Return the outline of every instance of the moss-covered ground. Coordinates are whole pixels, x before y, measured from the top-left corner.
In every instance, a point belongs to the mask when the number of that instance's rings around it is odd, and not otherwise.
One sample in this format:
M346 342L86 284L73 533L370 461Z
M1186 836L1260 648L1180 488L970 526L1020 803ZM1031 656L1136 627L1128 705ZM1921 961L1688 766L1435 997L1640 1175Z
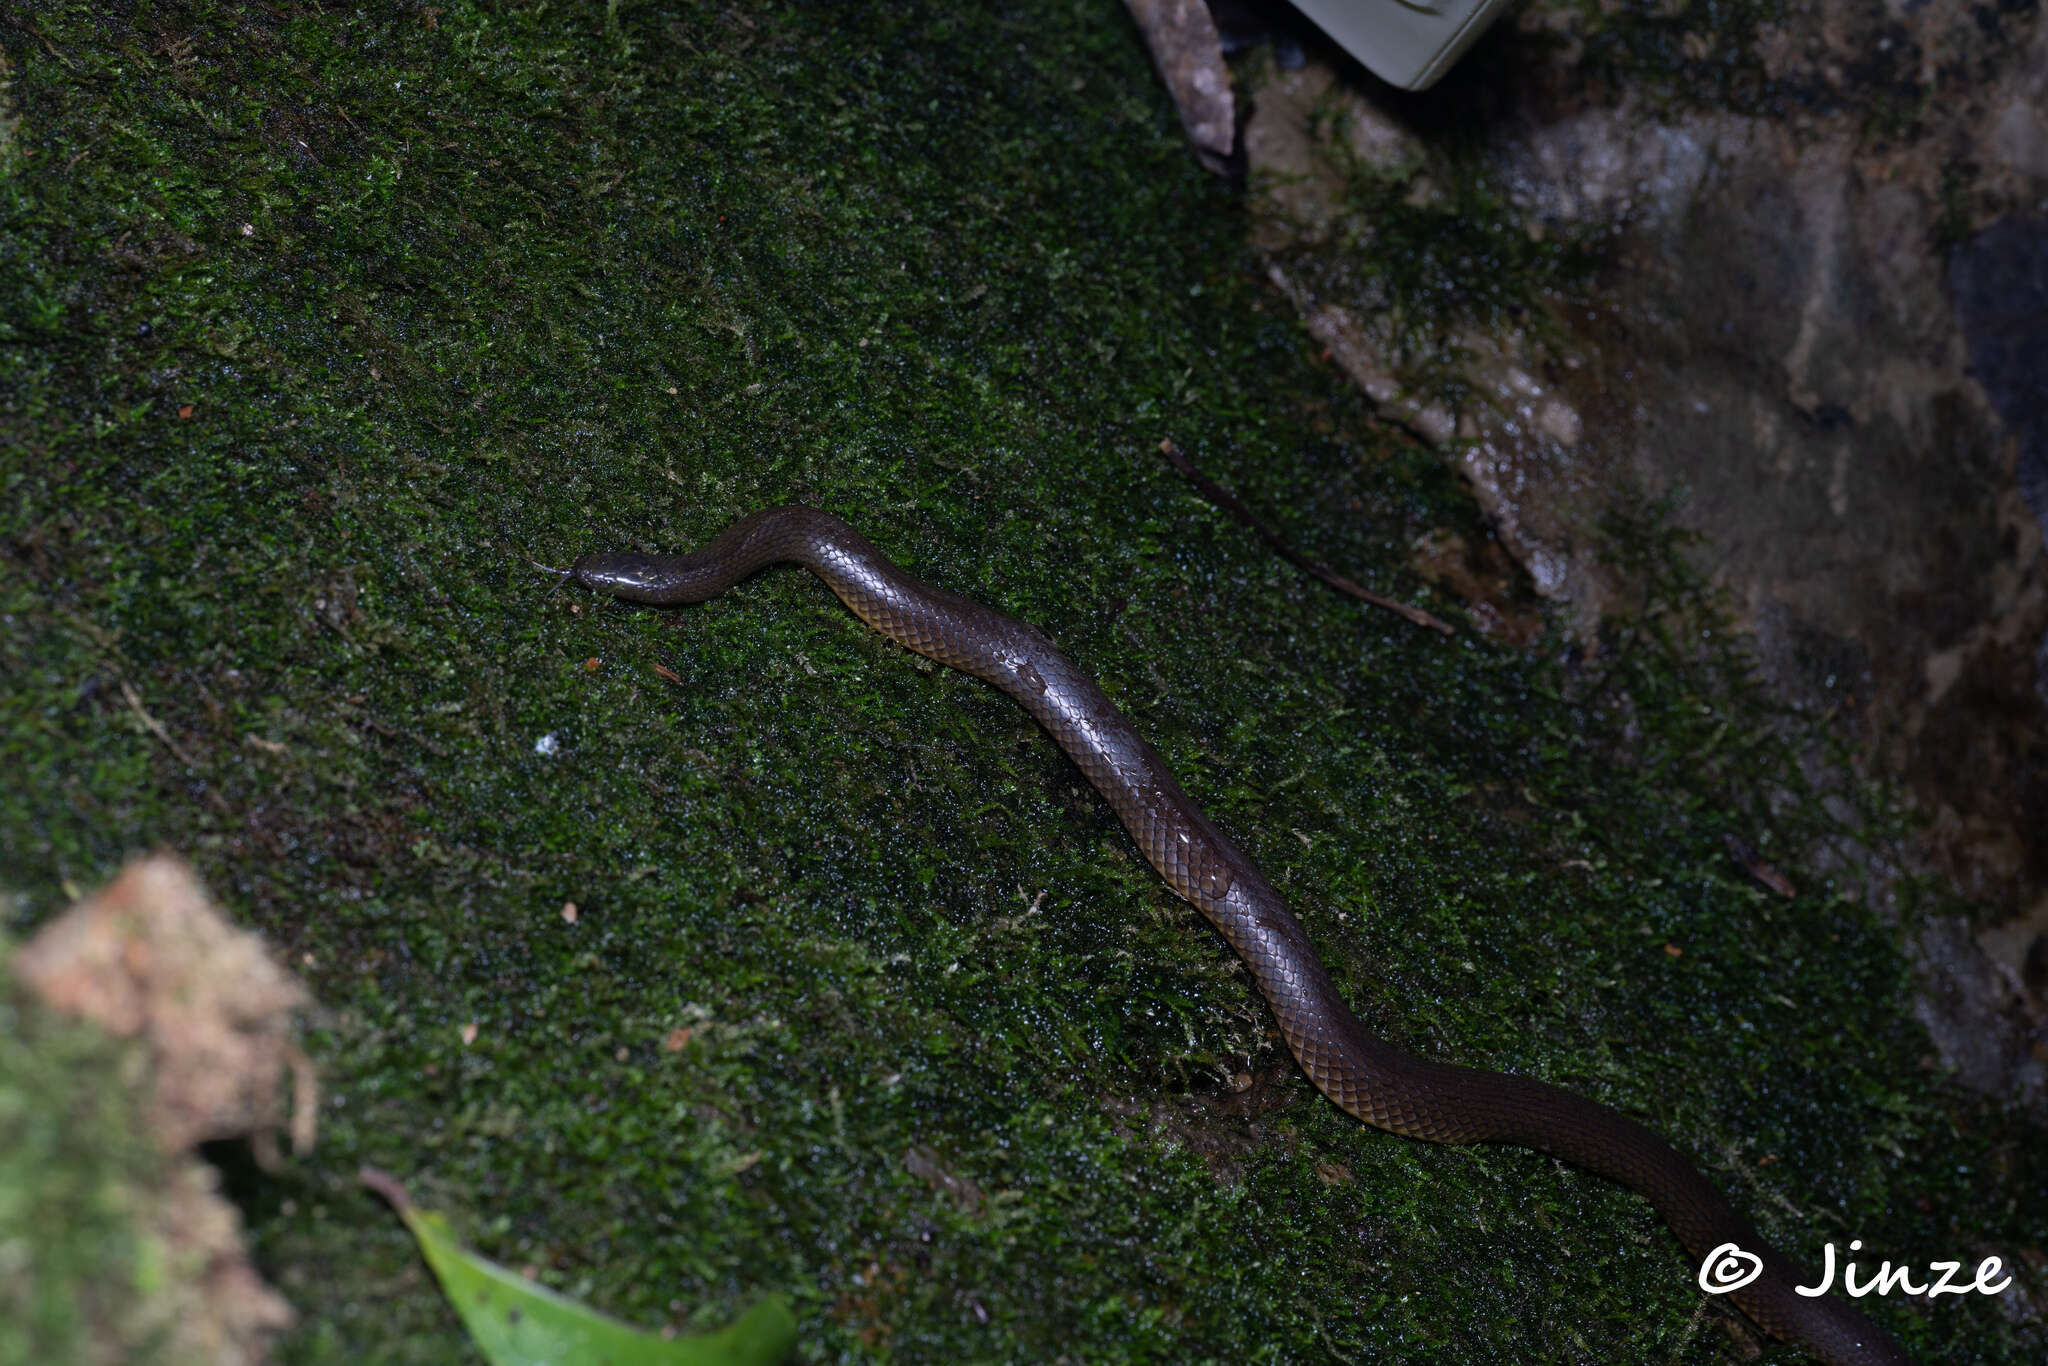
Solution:
M173 1262L157 1233L163 1224L151 1194L168 1184L167 1160L146 1132L137 1083L147 1069L138 1049L84 1023L62 1018L26 1000L7 978L0 976L0 1362L151 1362L166 1358L166 1307L160 1298ZM0 933L0 974L7 972L12 944Z
M285 1362L453 1362L467 1351L399 1223L351 1180L370 1161L457 1217L482 1250L642 1323L712 1324L770 1288L798 1298L807 1362L1722 1362L1734 1351L1677 1245L1636 1197L1522 1150L1432 1148L1363 1130L1310 1091L1217 939L1164 890L1075 771L1006 699L878 640L796 570L680 613L625 610L562 589L532 566L603 546L685 547L760 504L803 500L839 509L920 575L1039 622L1091 670L1293 901L1365 1019L1416 1052L1541 1075L1647 1117L1804 1257L1854 1236L1901 1259L2040 1255L2043 1135L1947 1089L1925 1060L1898 938L1810 856L1851 840L1862 817L1808 789L1792 757L1816 737L1762 713L1653 527L1632 532L1652 608L1593 655L1422 633L1307 583L1189 493L1154 452L1169 435L1320 557L1378 588L1459 615L1403 568L1418 535L1485 532L1438 458L1375 425L1248 266L1237 194L1194 167L1121 6L770 6L49 2L0 12L0 848L22 931L143 847L179 847L324 1001L308 1042L327 1078L320 1147L278 1176L237 1176L263 1264L303 1313ZM1955 1299L1873 1309L1929 1362L2038 1362L2041 1331ZM1796 900L1766 893L1727 854L1733 834L1798 882Z

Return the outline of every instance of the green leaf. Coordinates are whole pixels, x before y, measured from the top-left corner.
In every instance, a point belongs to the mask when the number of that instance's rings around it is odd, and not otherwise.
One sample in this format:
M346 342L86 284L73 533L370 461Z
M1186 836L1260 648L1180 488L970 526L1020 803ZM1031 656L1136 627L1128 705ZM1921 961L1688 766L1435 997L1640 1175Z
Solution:
M494 1366L775 1366L787 1357L796 1338L796 1325L787 1300L778 1294L767 1297L723 1330L695 1337L667 1340L621 1323L465 1249L454 1239L444 1216L414 1208L401 1185L387 1174L364 1167L358 1180L388 1200L403 1218L476 1344Z

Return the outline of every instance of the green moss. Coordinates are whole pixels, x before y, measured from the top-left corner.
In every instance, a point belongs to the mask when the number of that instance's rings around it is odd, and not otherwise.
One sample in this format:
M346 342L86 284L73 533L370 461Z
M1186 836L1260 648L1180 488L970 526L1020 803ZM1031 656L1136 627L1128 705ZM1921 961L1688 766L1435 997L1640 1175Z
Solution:
M1545 65L1539 54L1570 70L1569 98L1628 100L1657 118L1692 111L1718 111L1765 119L1798 131L1816 117L1847 115L1867 144L1926 136L1928 118L1944 111L1944 99L1991 81L1995 54L2024 43L2024 17L2034 9L2031 0L1971 7L1968 23L1956 22L1941 34L1893 6L1790 7L1761 0L1532 0L1477 44L1448 81L1465 103L1489 101L1503 85L1526 82ZM1556 73L1537 76L1553 93L1561 87Z
M1188 492L1154 454L1168 434L1347 574L1455 616L1404 568L1418 534L1484 528L1437 458L1388 437L1247 267L1239 202L1193 166L1123 11L467 4L370 14L189 0L116 9L56 3L0 21L18 156L0 183L0 761L0 842L36 920L138 847L173 844L310 979L327 1008L309 1042L329 1086L318 1150L242 1190L265 1266L304 1314L286 1361L448 1362L466 1350L398 1225L351 1181L365 1160L402 1175L424 1204L469 1213L478 1248L639 1322L715 1323L765 1289L796 1295L812 1360L1719 1360L1682 1255L1639 1199L1519 1150L1435 1150L1362 1130L1308 1090L1217 941L1165 892L1076 773L1004 698L876 639L802 574L770 573L699 610L632 612L563 592L532 566L600 546L690 544L755 505L799 499L837 508L922 576L1041 623L1103 684L1292 899L1365 1018L1416 1051L1547 1076L1647 1116L1705 1162L1787 1244L1858 1235L1920 1260L2039 1236L2038 1132L1952 1094L1927 1070L1896 940L1818 859L1854 830L1797 777L1811 723L1761 714L1719 656L1700 656L1697 594L1674 587L1590 664L1411 631L1304 583ZM2039 1346L1983 1305L1947 1302L1929 1319L1877 1309L1932 1360L2022 1362ZM1725 834L1757 846L1804 890L1773 900L1727 858ZM904 1165L914 1144L987 1197L967 1208Z
M1568 29L1582 44L1582 60L1587 76L1610 83L1613 89L1647 90L1660 99L1686 104L1726 107L1761 114L1780 102L1806 94L1770 78L1756 48L1761 29L1784 20L1781 8L1760 0L1628 0L1618 5L1597 0L1566 0L1576 22Z
M0 935L0 1363L151 1362L163 1361L162 1247L143 1223L154 1211L166 1164L146 1135L135 1093L136 1051L91 1027L54 1018L8 988L9 942Z

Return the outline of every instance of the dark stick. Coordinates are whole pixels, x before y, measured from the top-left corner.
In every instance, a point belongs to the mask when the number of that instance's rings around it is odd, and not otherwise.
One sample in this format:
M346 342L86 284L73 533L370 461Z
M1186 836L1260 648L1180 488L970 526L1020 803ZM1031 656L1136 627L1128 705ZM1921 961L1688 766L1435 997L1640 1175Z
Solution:
M1338 590L1368 603L1396 613L1412 623L1450 635L1455 633L1453 626L1425 610L1384 597L1339 574L1320 562L1298 552L1262 523L1233 493L1198 471L1170 439L1162 439L1160 449L1169 461L1204 497L1250 529L1275 552L1292 564Z

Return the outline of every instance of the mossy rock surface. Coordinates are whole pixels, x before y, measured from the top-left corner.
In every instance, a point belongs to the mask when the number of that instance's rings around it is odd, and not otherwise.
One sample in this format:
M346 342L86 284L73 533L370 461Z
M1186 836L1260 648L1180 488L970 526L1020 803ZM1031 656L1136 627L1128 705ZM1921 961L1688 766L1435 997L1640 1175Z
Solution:
M26 925L151 845L179 847L325 1002L310 1044L327 1077L320 1147L281 1176L239 1178L264 1265L302 1312L286 1362L447 1362L467 1352L397 1220L351 1182L364 1161L396 1173L491 1255L640 1323L709 1326L771 1289L797 1296L807 1361L1722 1362L1732 1351L1679 1249L1637 1197L1521 1150L1431 1148L1363 1130L1312 1093L1221 945L1153 876L1072 766L1000 695L875 638L801 572L768 572L708 606L664 615L593 602L532 567L598 547L687 547L754 506L796 500L835 508L920 576L1039 623L1104 686L1289 897L1367 1022L1416 1052L1548 1077L1645 1117L1698 1157L1786 1245L1859 1238L1917 1262L2040 1244L2042 1135L1949 1093L1927 1067L1897 937L1812 858L1864 822L1807 787L1794 760L1821 732L1762 709L1653 526L1629 531L1653 610L1587 657L1417 631L1308 583L1191 495L1155 453L1169 435L1321 557L1377 589L1459 616L1406 569L1418 536L1486 533L1438 457L1375 425L1251 267L1238 197L1193 166L1121 7L543 5L59 4L0 17L0 756L0 849ZM1931 1314L1874 1308L1930 1362L2038 1361L2039 1332L1949 1299ZM1757 846L1802 892L1777 899L1728 858L1726 836Z
M121 1362L144 1366L199 1366L166 1347L171 1315L191 1307L185 1291L193 1268L176 1264L157 1235L172 1167L144 1130L137 1080L146 1070L140 1051L87 1024L60 1018L25 997L6 978L13 945L0 934L0 1272L0 1362Z

